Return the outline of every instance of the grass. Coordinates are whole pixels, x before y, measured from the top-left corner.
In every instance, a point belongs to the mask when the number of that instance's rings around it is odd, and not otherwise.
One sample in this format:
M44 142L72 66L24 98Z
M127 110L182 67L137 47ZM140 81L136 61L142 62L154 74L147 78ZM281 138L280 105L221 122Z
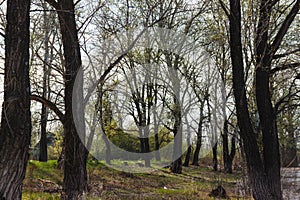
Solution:
M23 200L58 200L60 199L60 195L57 193L53 194L45 193L41 192L31 193L27 191L27 192L25 191L22 197Z
M211 190L215 188L220 184L225 188L230 199L242 199L242 197L238 197L234 192L235 183L240 179L242 175L238 173L228 175L221 172L214 172L208 167L199 167L193 166L186 168L184 166L182 174L173 174L167 169L161 169L147 173L130 173L118 171L108 167L101 162L89 161L87 167L89 178L89 190L87 199L91 200L102 199L186 199L214 199L208 196ZM23 200L54 200L59 199L63 177L63 172L57 168L57 161L53 160L44 163L34 161L30 161L28 165L26 177L24 184Z

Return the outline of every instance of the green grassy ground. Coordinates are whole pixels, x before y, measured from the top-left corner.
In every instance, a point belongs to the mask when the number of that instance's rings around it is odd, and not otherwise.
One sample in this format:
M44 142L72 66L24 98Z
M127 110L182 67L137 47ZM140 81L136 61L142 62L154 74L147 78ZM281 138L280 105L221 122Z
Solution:
M168 169L162 169L154 171L150 173L128 173L114 170L104 165L103 163L90 161L87 166L89 178L89 190L87 197L92 200L101 199L162 199L215 199L208 196L211 190L215 188L220 184L225 188L230 199L248 199L244 197L238 197L235 193L235 183L243 176L239 173L231 174L225 174L221 172L213 172L209 167L197 167L193 166L183 169L183 173L179 175L171 173ZM28 165L26 178L24 182L24 187L23 200L54 200L59 199L63 177L62 171L57 168L57 162L53 160L45 163L41 163L36 161L30 161Z

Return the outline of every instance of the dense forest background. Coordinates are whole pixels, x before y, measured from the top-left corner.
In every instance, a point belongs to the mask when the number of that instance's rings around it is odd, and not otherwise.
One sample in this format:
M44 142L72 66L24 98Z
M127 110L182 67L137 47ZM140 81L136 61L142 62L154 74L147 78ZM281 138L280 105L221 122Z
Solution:
M210 157L212 170L231 174L241 167L245 169L253 198L264 200L282 199L281 167L297 167L299 154L300 118L300 31L299 0L259 0L200 1L170 0L135 1L35 0L2 0L1 5L0 29L2 106L0 140L0 199L21 199L23 182L29 160L47 161L57 160L57 167L63 171L63 178L61 199L84 199L89 187L87 165L91 160L98 160L113 168L130 173L150 172L160 167L168 168L173 174L182 174L183 167L198 166L201 158Z

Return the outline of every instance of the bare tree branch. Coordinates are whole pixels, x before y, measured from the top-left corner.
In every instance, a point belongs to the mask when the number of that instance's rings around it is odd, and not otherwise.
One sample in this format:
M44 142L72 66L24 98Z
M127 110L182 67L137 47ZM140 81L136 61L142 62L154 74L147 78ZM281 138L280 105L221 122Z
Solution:
M225 4L222 0L219 0L219 1L221 5L221 7L225 13L228 18L230 15L230 14L229 10Z
M100 4L96 7L94 11L92 11L92 12L84 21L79 27L77 30L78 30L78 31L82 29L85 24L89 24L93 17L99 10L105 6L105 3L101 3L103 4Z
M300 0L297 0L290 12L286 17L286 18L282 24L271 46L271 55L274 55L279 48L280 45L285 35L289 28L295 17L299 11L300 4Z
M57 1L53 0L44 0L57 10L59 10L59 5Z
M65 117L64 115L58 108L54 103L40 96L36 95L30 95L30 100L33 100L41 103L46 106L50 109L58 116L60 121L63 123L64 123Z
M81 0L78 0L74 3L74 7L75 6L81 2Z
M271 69L270 74L273 74L277 72L289 69L294 69L298 67L300 67L300 63L291 63L287 64L284 64L280 66L274 67L276 68Z
M300 52L300 48L292 51L291 51L281 54L277 54L273 56L273 59L277 59L285 57L291 54L293 54L297 52Z

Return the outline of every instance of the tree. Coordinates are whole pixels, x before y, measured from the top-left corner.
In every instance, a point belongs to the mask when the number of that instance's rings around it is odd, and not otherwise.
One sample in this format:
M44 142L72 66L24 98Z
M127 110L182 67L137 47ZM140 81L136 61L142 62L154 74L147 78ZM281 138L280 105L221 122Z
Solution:
M49 100L49 96L46 94L49 94L48 88L49 82L49 72L50 70L48 65L49 65L50 56L49 49L49 37L50 33L49 28L50 28L48 24L49 23L49 19L47 13L47 4L44 2L42 2L43 12L43 25L45 29L44 38L44 45L45 51L44 55L43 72L44 73L43 80L43 86L42 97L44 98L48 98ZM48 160L47 141L47 128L48 110L46 106L47 105L42 104L41 115L41 136L39 144L40 148L39 149L39 161L41 161L45 162Z
M5 67L4 90L4 100L2 108L0 139L0 199L21 199L22 186L22 182L25 177L26 168L29 154L28 153L30 143L31 131L30 95L29 70L29 26L30 22L29 18L30 2L29 0L7 0L7 12L6 16L7 22L5 33Z
M65 80L65 94L64 101L65 105L64 132L64 151L65 155L64 168L64 182L63 186L64 196L65 199L77 199L83 195L87 190L87 173L86 168L87 152L84 145L79 136L76 129L73 114L80 115L79 119L83 119L83 108L81 102L83 99L83 94L82 87L75 88L77 93L76 98L78 100L76 109L77 113L73 113L72 106L73 100L72 98L74 82L81 66L81 57L78 36L78 31L76 26L75 11L75 6L73 0L59 0L58 2L47 0L56 10L58 15L60 27L60 31L62 39L65 65L64 82ZM84 121L80 123L84 128Z
M151 112L153 104L153 81L150 77L151 77L148 69L144 70L142 66L137 67L136 61L132 52L128 57L129 61L129 70L130 74L123 69L124 75L128 85L130 89L130 99L133 105L130 109L129 113L132 117L138 129L140 143L140 147L141 153L146 153L146 154L150 152L149 137L150 133L151 117ZM146 167L150 167L150 156L144 156L145 164ZM147 52L145 52L146 62L150 64L150 54L151 50L147 50ZM142 70L138 70L139 67Z
M258 23L256 29L255 50L255 64L256 80L255 84L257 108L258 110L262 133L263 155L262 160L257 141L257 136L253 130L248 107L246 93L243 56L243 48L241 40L241 7L240 0L230 0L230 14L222 1L221 3L225 11L229 17L230 27L230 43L233 78L233 85L238 123L245 153L246 154L247 166L249 173L250 182L253 192L254 199L282 199L280 177L280 163L278 137L276 119L273 106L271 101L270 86L270 74L273 57L280 47L282 40L299 10L299 0L294 4L285 18L274 37L270 39L270 18L274 5L279 1L270 1L262 0L260 3Z
M236 130L233 131L233 134L231 140L231 148L229 152L229 150L228 144L229 146L228 136L229 132L228 127L229 123L228 120L225 120L224 125L222 136L223 148L223 153L224 171L227 173L232 173L232 168L233 160L235 156L236 150Z
M35 2L31 9L30 48L30 72L31 94L40 96L44 99L50 100L55 103L57 108L64 111L63 100L63 66L62 68L63 58L62 45L60 41L59 28L58 20L56 18L56 13L50 10L48 4L43 0ZM49 132L53 126L56 126L59 120L44 103L40 105L36 102L32 101L31 104L32 108L41 108L32 110L32 119L35 115L40 119L35 119L39 122L32 125L32 140L33 142L35 137L39 138L38 147L39 145L39 161L47 161L48 154L47 141L49 141Z

